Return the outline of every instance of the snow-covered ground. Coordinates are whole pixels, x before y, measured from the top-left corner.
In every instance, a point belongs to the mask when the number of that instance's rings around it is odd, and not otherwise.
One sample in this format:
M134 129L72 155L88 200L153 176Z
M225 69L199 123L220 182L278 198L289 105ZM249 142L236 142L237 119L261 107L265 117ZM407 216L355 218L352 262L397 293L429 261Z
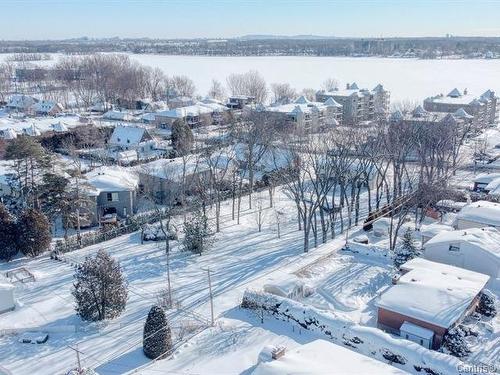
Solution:
M227 76L233 73L241 73L251 70L258 70L268 82L289 83L298 90L305 88L319 89L326 78L333 77L343 84L357 82L359 87L373 88L376 84L381 83L391 92L391 101L414 100L420 101L429 96L448 92L457 85L459 89L467 88L470 93L478 95L490 88L500 93L500 60L426 60L391 58L361 57L310 57L288 56L249 57L171 56L152 54L130 54L131 58L145 65L162 68L167 75L186 75L195 82L198 94L206 96L213 78L225 83ZM54 64L62 54L52 54L53 60L39 62L42 65ZM7 55L0 55L1 62Z

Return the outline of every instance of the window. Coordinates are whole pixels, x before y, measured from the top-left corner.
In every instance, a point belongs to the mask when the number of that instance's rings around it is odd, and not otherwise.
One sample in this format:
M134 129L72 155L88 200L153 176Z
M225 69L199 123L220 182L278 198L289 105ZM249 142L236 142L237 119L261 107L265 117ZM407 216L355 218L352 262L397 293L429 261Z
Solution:
M420 339L420 345L424 346L423 345L423 341L424 340Z
M107 201L110 202L117 202L119 200L118 197L118 193L107 193Z
M409 335L407 333L405 336L406 339L409 339Z
M455 252L459 252L460 251L460 247L461 246L457 245L450 244L449 247L449 251Z

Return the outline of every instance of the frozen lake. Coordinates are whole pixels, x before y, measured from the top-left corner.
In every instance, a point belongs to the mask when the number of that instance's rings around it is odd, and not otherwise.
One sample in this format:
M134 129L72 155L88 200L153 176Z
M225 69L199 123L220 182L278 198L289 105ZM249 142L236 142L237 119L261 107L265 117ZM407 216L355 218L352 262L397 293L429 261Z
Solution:
M276 82L287 82L297 89L310 88L318 89L326 78L334 76L343 86L347 82L357 82L360 87L373 88L377 83L381 83L391 91L393 101L404 100L422 100L426 97L440 93L446 94L455 87L461 90L467 88L471 93L480 94L490 88L500 93L500 60L427 60L383 58L313 57L286 57L282 56L272 57L219 57L197 56L176 56L145 54L136 55L130 54L131 58L143 64L161 68L167 75L185 75L194 80L199 95L206 95L213 78L225 83L228 74L245 72L252 69L259 71L269 84ZM53 63L61 55L54 55Z

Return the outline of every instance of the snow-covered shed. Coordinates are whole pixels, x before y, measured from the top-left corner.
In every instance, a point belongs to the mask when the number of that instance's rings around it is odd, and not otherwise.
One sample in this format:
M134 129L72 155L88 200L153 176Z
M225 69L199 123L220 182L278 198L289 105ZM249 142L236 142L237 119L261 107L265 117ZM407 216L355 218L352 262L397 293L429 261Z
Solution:
M14 310L15 307L14 288L13 284L6 278L0 274L0 314L4 313L8 311Z
M500 204L487 201L477 201L463 207L457 215L455 225L456 229L479 228L491 226L492 227L500 228Z
M263 291L267 293L273 294L278 296L293 299L297 299L305 297L307 294L307 288L304 282L294 275L286 275L272 276L268 278L263 286Z
M444 335L448 330L454 327L475 308L479 300L479 294L485 286L489 279L488 275L420 258L414 258L401 266L403 274L394 285L381 295L376 304L378 308L378 316L377 323L378 327L391 333L401 335L401 327L407 322L433 332L430 348L436 349L440 346ZM429 342L429 335L425 333L415 341L424 346ZM411 332L413 336L419 336L414 328Z
M397 368L339 345L320 339L313 341L299 346L290 350L287 350L283 356L276 360L259 361L251 374L256 375L308 374L313 375L336 374L343 374L400 375L406 374L406 372Z
M470 228L466 230L459 230L442 232L438 234L425 244L424 251L424 257L429 260L443 263L482 273L491 276L490 282L500 278L500 232L494 228Z

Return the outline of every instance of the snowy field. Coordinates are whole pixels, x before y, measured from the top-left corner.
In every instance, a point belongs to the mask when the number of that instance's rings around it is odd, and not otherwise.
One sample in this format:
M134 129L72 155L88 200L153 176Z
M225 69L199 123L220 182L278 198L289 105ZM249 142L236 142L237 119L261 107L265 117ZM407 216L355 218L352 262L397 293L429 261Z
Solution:
M335 77L341 84L357 82L359 87L373 88L376 84L381 83L391 92L391 101L408 100L422 101L426 97L442 93L447 94L452 88L456 87L462 90L467 88L471 94L481 95L488 87L500 93L500 60L427 60L392 58L359 57L295 57L291 56L257 57L219 57L197 56L173 56L150 54L130 54L131 58L145 65L161 68L167 75L185 75L194 80L199 95L206 95L214 78L224 83L227 76L233 73L241 73L251 70L258 70L269 83L277 82L282 83L287 82L297 89L310 88L319 89L323 81L329 77ZM62 55L54 53L52 60L38 62L42 65L52 64ZM0 55L0 61L4 58L9 55Z

